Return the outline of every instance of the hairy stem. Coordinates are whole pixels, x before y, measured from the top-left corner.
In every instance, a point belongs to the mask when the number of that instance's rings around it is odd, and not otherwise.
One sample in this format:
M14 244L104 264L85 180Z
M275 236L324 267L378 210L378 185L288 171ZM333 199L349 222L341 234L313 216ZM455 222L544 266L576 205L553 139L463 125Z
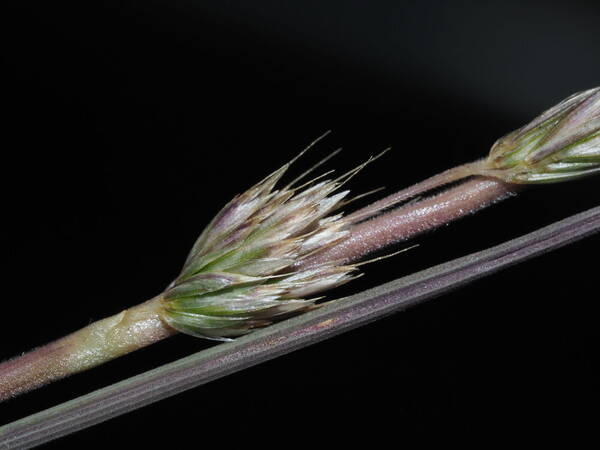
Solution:
M348 215L346 219L352 222L358 222L376 212L395 206L420 194L470 176L478 174L481 170L486 160L478 160L476 161L451 168L404 189L390 195Z
M61 378L93 367L148 345L176 333L162 321L158 313L160 296L115 315L96 322L58 340L18 357L0 364L0 401L4 400Z
M341 242L302 261L297 267L312 267L328 262L345 263L358 260L369 253L447 224L454 220L478 211L494 203L510 196L517 191L518 186L492 178L478 176L438 195L398 208L352 227L349 236Z

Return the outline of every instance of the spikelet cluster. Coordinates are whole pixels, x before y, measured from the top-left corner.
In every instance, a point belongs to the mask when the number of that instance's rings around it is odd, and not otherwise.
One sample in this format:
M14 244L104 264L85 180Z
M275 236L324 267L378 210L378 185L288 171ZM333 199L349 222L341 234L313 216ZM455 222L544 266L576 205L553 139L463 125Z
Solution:
M542 183L564 181L592 174L600 171L600 88L594 88L573 95L543 113L527 125L503 137L495 143L485 164L488 175L492 175L513 183Z
M287 164L244 193L237 196L223 208L201 234L188 257L181 274L163 294L163 319L172 327L183 333L215 339L226 339L244 334L254 329L312 308L319 292L338 286L357 276L357 267L353 265L338 265L333 262L299 270L295 268L303 259L338 242L348 234L348 224L338 210L350 191L339 191L343 182L360 168L355 169L341 179L320 181L314 180L303 187L287 186L276 190L276 185L289 166Z

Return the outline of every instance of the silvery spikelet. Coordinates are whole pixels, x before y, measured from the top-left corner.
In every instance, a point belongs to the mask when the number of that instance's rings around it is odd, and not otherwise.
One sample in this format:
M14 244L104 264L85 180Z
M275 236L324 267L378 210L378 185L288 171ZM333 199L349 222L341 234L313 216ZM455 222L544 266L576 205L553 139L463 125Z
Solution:
M488 174L512 183L540 183L564 181L588 175L600 171L600 88L596 87L573 95L543 113L527 125L499 139L492 148L485 165Z
M275 186L289 166L287 164L244 193L236 197L222 209L202 233L191 250L181 274L163 295L163 318L170 326L183 333L216 339L226 339L244 334L254 329L314 307L317 293L343 284L356 276L357 266L331 263L295 270L295 266L305 258L338 242L347 235L348 224L337 210L350 191L336 192L343 183L343 179L312 182L304 189L287 186L276 191Z

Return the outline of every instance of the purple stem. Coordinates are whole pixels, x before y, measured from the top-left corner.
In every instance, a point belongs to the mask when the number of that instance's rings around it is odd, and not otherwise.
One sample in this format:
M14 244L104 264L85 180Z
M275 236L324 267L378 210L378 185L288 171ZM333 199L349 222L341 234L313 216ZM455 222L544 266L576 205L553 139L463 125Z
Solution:
M461 217L477 212L483 208L515 194L519 187L493 178L477 176L472 179L433 197L426 198L414 204L409 204L353 226L348 237L338 244L322 251L300 262L296 267L300 268L313 267L331 261L341 264L358 260L369 253L398 242L406 240L418 234L435 229Z
M370 217L374 214L388 208L395 206L420 194L478 173L482 169L483 160L479 160L449 169L390 195L373 203L346 216L346 219L354 223Z

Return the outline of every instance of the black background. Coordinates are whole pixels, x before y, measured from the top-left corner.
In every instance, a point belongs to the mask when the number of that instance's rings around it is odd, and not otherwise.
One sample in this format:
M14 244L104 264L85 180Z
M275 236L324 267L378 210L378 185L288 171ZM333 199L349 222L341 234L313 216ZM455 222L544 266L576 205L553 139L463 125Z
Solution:
M599 84L600 8L596 2L486 1L427 2L305 1L157 1L7 2L2 15L4 72L3 101L4 256L0 358L11 357L157 294L175 277L190 246L202 228L226 201L282 164L328 128L334 132L296 167L297 173L339 145L346 149L330 166L344 171L389 145L393 150L350 183L354 193L381 186L396 190L449 167L484 156L494 140L570 94ZM597 236L480 281L411 310L177 396L55 442L50 447L165 443L205 446L215 436L222 446L299 442L323 445L364 437L376 445L385 438L401 446L409 436L476 437L485 443L501 439L586 436L595 430L599 397ZM597 204L598 178L531 189L517 197L418 240L419 248L364 268L366 276L330 296L346 295L510 239ZM2 424L215 344L185 336L179 336L1 405Z

